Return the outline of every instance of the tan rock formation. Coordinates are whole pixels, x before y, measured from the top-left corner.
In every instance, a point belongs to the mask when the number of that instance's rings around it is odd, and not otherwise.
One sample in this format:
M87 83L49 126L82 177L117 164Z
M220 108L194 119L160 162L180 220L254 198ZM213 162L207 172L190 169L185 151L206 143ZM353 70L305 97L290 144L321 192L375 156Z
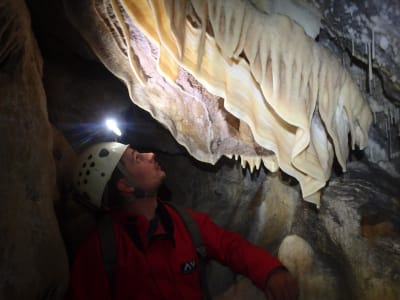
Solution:
M363 148L367 145L368 130L372 117L369 107L349 74L332 54L310 39L301 27L286 16L262 13L247 1L154 1L107 0L89 3L66 3L69 17L102 61L114 74L125 82L133 102L147 110L170 130L178 142L185 146L194 157L205 162L214 163L223 155L241 154L244 162L252 169L264 161L264 165L274 171L279 168L299 181L304 199L319 205L319 191L330 177L334 154L344 171L348 154L348 133L352 137L351 146ZM244 140L243 133L230 124L226 116L228 112L251 129ZM218 104L217 99L223 99L223 110ZM257 147L263 149L262 154L255 151ZM88 18L83 18L82 10Z

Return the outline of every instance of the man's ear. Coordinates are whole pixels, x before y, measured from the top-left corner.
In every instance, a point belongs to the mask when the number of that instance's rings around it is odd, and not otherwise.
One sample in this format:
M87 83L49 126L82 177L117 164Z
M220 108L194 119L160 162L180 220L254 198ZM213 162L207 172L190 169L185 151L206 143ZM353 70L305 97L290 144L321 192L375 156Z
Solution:
M117 188L120 192L127 193L133 193L135 190L128 182L125 178L120 178L119 180L118 178L116 185L117 183Z

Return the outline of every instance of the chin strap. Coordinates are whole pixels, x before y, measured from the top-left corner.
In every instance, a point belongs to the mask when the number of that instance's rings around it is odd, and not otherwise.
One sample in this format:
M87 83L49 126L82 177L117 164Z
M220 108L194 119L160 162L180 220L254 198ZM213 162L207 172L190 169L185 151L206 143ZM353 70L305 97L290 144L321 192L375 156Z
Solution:
M133 198L141 198L152 197L157 196L157 191L153 192L149 192L142 189L138 187L134 180L132 176L128 171L123 165L121 162L118 162L117 167L121 173L122 173L129 183L135 190L132 199L129 200L131 201L135 199Z

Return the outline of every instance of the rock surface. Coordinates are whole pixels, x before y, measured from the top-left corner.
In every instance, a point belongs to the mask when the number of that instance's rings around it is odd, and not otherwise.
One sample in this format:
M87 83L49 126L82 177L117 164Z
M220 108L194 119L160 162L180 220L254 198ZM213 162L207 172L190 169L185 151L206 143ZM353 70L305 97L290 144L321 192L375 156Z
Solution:
M66 287L68 275L68 263L64 244L60 232L54 209L54 203L59 196L55 179L56 171L52 153L53 144L51 126L48 120L45 93L42 81L42 58L30 25L30 17L24 1L0 1L1 45L0 56L0 127L2 134L0 152L0 299L61 299Z

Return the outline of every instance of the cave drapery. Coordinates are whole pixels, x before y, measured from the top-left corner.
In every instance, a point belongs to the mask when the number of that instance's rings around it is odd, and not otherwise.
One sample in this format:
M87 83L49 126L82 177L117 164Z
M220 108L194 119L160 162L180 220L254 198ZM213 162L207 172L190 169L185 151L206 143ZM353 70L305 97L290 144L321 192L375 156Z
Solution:
M259 12L249 1L97 1L83 3L78 1L66 1L66 6L70 19L93 47L96 55L115 75L125 82L133 102L151 113L153 117L166 126L177 140L197 159L205 162L214 163L222 156L241 155L243 165L249 164L250 169L259 168L262 162L272 172L279 168L299 181L305 199L319 205L319 191L330 177L334 153L344 171L349 152L348 137L350 131L352 148L366 146L372 115L367 103L355 82L337 58L310 38L301 26L286 16ZM215 111L219 98L223 103L224 111L233 115L243 127L251 129L246 131L229 124L220 110Z

